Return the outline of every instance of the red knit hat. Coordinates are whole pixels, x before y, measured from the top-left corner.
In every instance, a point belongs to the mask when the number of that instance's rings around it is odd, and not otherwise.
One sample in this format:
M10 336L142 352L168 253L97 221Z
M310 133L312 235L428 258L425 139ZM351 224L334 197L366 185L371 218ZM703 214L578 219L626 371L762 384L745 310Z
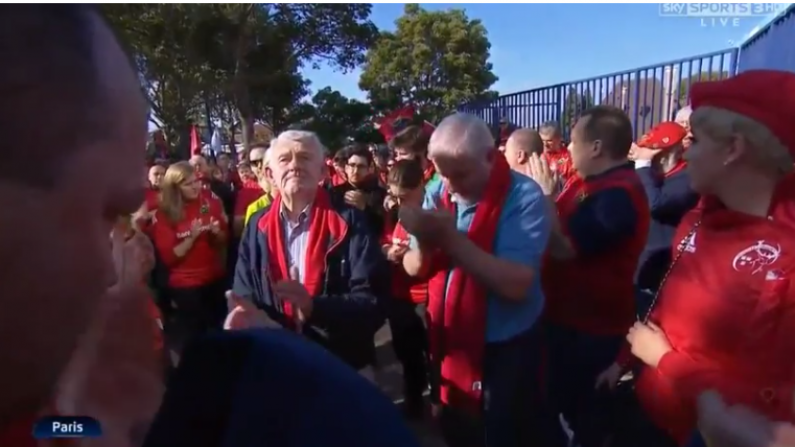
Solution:
M795 155L795 127L792 123L792 118L795 113L795 73L771 70L750 70L725 80L695 83L691 88L691 102L693 110L705 106L716 107L734 112L755 120L769 129L788 150L790 154Z
M653 149L667 150L681 143L687 134L686 129L677 123L671 121L667 121L659 124L646 133L638 142L638 146Z

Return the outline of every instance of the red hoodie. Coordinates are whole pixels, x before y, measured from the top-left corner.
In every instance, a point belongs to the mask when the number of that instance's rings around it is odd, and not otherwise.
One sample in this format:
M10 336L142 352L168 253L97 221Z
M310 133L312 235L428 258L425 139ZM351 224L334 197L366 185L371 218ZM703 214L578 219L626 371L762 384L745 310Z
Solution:
M161 210L158 210L152 220L152 226L150 232L156 249L162 261L169 271L169 286L177 288L196 287L206 285L222 277L224 273L223 249L218 244L210 230L213 221L219 222L222 233L227 228L226 219L221 202L210 193L201 195L197 200L185 202L183 219L175 224L171 223ZM177 258L173 251L175 247L190 235L191 224L195 218L200 220L204 231L196 240L191 248L183 258ZM224 240L227 235L221 235Z
M421 281L416 278L409 276L405 271L402 266L392 264L392 298L411 300L415 304L425 303L428 298L428 285L427 280ZM391 222L387 218L384 234L382 240L382 244L397 245L408 247L410 243L410 237L399 221L395 223Z
M751 408L773 420L793 422L793 395L795 388L795 237L795 174L779 183L767 219L729 211L713 200L705 199L683 219L675 237L674 258L681 248L682 252L664 284L651 318L665 333L673 349L662 358L657 368L644 367L636 382L637 395L646 412L658 427L665 429L677 440L684 442L696 427L696 398L704 390L713 389L719 392L729 404L740 404ZM701 222L692 237L688 237L697 222Z

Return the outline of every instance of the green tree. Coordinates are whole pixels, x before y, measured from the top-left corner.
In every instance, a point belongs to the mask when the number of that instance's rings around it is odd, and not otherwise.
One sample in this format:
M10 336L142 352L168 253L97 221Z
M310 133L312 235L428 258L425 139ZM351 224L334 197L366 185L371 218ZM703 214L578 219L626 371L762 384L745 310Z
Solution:
M586 88L580 96L581 110L585 110L591 108L595 106L595 101L590 89Z
M568 135L571 129L583 111L595 105L593 96L588 88L584 88L582 92L578 92L576 86L570 85L565 99L563 112L561 119L560 127L564 135Z
M138 71L142 86L147 95L153 120L162 128L172 148L180 156L186 156L188 147L190 127L201 107L203 94L212 80L212 74L207 64L192 57L191 45L202 5L192 4L102 4L101 9L129 51Z
M561 130L566 131L572 127L580 112L579 105L580 107L580 96L574 86L569 86L564 103L560 124Z
M200 25L202 43L196 46L213 69L218 83L234 106L241 124L244 148L248 150L253 121L263 119L271 123L276 130L286 125L289 112L306 93L308 85L298 72L306 64L316 65L321 61L343 71L351 70L363 61L364 52L374 39L376 28L369 20L371 4L213 4L211 13L207 14Z
M499 79L492 73L492 64L488 62L490 46L486 29L480 20L468 18L464 10L428 11L415 4L406 4L403 16L396 20L396 32L383 32L368 53L359 84L360 88L368 93L369 100L375 109L382 112L391 110L400 105L411 104L429 121L435 122L462 103L497 96L488 89Z
M372 111L370 105L354 99L350 99L330 87L327 87L318 91L312 98L313 113L305 122L304 128L316 132L322 141L331 151L335 151L346 144L349 140L354 140L362 129L369 121L372 115Z
M692 84L699 82L706 82L726 79L731 75L726 71L714 72L710 71L708 72L700 72L687 77L683 77L679 83L678 92L678 97L679 105L683 107L688 103L689 93L689 89Z

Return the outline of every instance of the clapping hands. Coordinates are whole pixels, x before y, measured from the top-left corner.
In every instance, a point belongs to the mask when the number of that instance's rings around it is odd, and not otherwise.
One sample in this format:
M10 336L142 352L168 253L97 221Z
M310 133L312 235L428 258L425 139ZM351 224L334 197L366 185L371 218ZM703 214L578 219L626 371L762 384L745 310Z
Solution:
M455 223L455 217L449 211L437 209L431 210L425 210L418 207L408 206L402 206L399 211L399 220L408 233L415 237L422 243L435 245L447 243L457 231Z

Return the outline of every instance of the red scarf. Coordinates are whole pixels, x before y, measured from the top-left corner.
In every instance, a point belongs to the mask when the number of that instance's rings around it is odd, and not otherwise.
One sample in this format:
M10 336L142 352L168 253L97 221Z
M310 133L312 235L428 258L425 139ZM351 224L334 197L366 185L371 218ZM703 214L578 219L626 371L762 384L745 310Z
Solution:
M424 171L423 174L423 181L427 184L434 176L436 174L435 167L430 161L428 161L428 165Z
M448 261L444 260L439 270L429 281L429 301L428 308L430 323L429 337L431 357L441 370L441 403L475 411L480 409L482 370L486 328L487 292L474 278L458 268L451 269ZM494 161L484 198L479 202L467 236L473 242L484 251L492 253L498 223L511 180L510 169L505 158L497 156ZM442 205L455 213L455 208L448 193L443 192ZM449 286L446 285L449 271Z
M318 188L315 200L309 210L309 232L305 256L305 263L303 284L310 296L314 297L322 292L327 253L343 240L347 230L347 224L332 207L328 194L323 188ZM290 280L285 240L284 230L281 219L281 195L277 195L267 213L259 221L259 229L265 234L268 246L269 272L271 281L275 284L282 280ZM291 303L284 302L284 314L288 317L288 321L292 321L294 313Z

